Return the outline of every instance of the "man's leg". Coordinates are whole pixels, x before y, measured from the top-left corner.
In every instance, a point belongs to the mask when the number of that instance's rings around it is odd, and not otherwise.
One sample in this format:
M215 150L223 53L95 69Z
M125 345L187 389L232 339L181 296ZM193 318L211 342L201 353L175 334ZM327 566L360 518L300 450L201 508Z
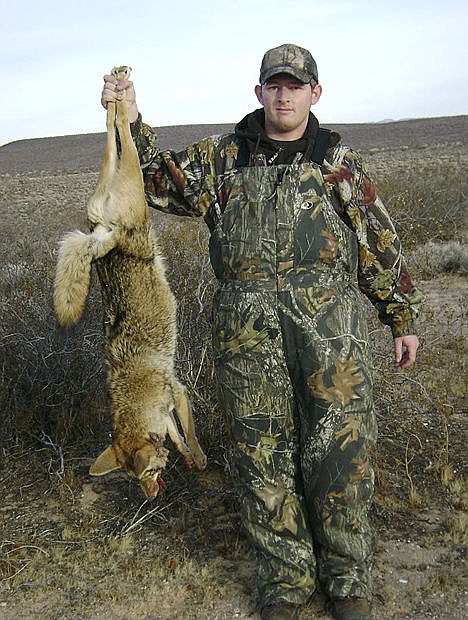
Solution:
M346 288L340 291L314 315L313 296L321 297L312 289L296 290L292 302L285 297L286 307L281 315L288 354L288 365L295 389L301 424L301 469L307 508L316 551L318 576L323 591L332 599L348 597L371 598L371 590L369 564L374 545L374 536L369 522L368 513L373 491L374 478L367 451L376 440L376 425L372 402L372 385L366 328L362 311L349 311L355 301L353 290Z
M331 599L353 597L371 599L370 561L374 547L374 535L369 520L369 511L374 485L374 477L368 456L367 417L372 414L364 411L338 415L333 431L333 442L326 456L321 463L315 485L307 485L307 502L316 549L319 581L323 590ZM306 478L310 477L306 449L303 458L303 468Z
M269 294L243 294L240 300L233 294L224 293L218 296L214 313L214 337L215 365L221 405L230 418L234 440L233 467L238 480L241 494L241 515L244 526L259 552L259 582L260 604L264 606L281 602L304 603L315 590L315 559L302 496L297 492L298 476L298 439L294 416L294 397L283 353L281 331L278 324L276 312L269 304Z

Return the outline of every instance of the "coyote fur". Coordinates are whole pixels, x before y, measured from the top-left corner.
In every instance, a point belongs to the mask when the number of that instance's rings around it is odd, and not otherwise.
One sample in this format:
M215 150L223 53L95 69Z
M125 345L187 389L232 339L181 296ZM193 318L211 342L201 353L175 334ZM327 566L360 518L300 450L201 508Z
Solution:
M76 324L83 313L89 288L91 264L95 262L102 290L106 339L106 354L113 419L113 443L100 454L90 468L90 474L99 476L122 467L130 476L138 478L146 497L155 497L165 485L160 476L167 462L168 451L163 444L168 433L188 466L205 467L206 459L196 437L191 411L185 388L174 374L174 358L176 346L176 303L165 277L164 266L149 219L138 155L132 139L127 115L128 103L124 100L109 103L107 110L107 139L104 157L97 186L88 204L87 213L91 233L85 234L77 230L66 235L60 244L54 290L54 305L59 322L64 325ZM130 67L116 67L111 73L118 80L128 79ZM173 411L177 413L187 444L178 430ZM116 127L120 141L120 156L117 150Z

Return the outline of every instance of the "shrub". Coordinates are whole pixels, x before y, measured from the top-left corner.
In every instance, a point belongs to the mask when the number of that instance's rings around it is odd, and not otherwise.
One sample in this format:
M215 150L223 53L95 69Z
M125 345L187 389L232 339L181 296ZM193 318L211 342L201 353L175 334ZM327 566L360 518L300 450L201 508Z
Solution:
M413 269L422 277L430 278L437 274L444 273L453 273L457 272L463 275L468 274L468 248L462 242L451 241L444 243L439 243L430 241L414 249L408 261L409 267Z
M102 355L103 340L99 314L99 291L94 287L89 299L88 310L82 322L72 330L59 329L52 306L53 265L48 260L31 263L7 263L2 270L1 289L2 294L0 336L1 384L1 406L4 416L2 431L4 440L32 439L47 436L62 444L90 439L102 423L106 404L105 380Z
M97 276L93 275L85 312L79 324L69 329L60 328L55 317L52 302L52 293L56 256L56 250L40 239L30 242L18 243L1 270L0 379L2 385L0 405L3 413L2 443L13 441L44 441L64 447L81 446L96 442L103 443L111 428L110 406L106 383L100 290ZM210 309L214 283L207 255L207 237L203 223L155 215L156 228L164 255L169 257L167 271L169 281L178 301L179 338L176 366L179 377L189 390L200 439L212 459L220 460L225 434L223 420L217 413L210 349Z
M458 167L454 162L434 157L415 161L407 161L406 165L389 168L376 174L375 177L379 193L392 217L405 250L408 254L418 246L431 241L444 241L461 240L466 232L466 213L468 205L467 199L468 191L466 176L461 163Z

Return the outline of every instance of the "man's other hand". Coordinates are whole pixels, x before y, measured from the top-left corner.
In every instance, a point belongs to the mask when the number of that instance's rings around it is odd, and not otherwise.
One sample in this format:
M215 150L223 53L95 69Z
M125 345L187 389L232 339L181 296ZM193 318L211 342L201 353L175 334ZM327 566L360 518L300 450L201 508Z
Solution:
M407 336L396 337L394 340L394 365L401 368L409 368L414 364L416 357L416 352L419 346L419 341L417 336L413 335L405 335Z

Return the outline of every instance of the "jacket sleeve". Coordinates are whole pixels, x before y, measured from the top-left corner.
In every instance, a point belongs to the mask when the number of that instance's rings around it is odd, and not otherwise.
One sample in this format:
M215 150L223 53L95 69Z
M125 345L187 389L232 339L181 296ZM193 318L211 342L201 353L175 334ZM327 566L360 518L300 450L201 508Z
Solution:
M170 150L160 151L157 145L157 139L153 129L142 121L140 114L137 120L131 124L131 131L139 156L144 180L146 196L148 205L164 212L184 216L203 216L214 199L215 195L215 180L213 157L213 146L212 139L208 138L178 153Z
M424 296L412 283L402 251L401 244L392 221L382 201L378 196L374 185L367 172L365 164L358 153L344 147L337 147L346 150L339 159L340 164L331 168L325 176L326 182L337 186L345 220L356 234L359 252L358 269L358 281L361 291L367 296L377 309L380 321L390 326L394 337L415 334L415 322Z

